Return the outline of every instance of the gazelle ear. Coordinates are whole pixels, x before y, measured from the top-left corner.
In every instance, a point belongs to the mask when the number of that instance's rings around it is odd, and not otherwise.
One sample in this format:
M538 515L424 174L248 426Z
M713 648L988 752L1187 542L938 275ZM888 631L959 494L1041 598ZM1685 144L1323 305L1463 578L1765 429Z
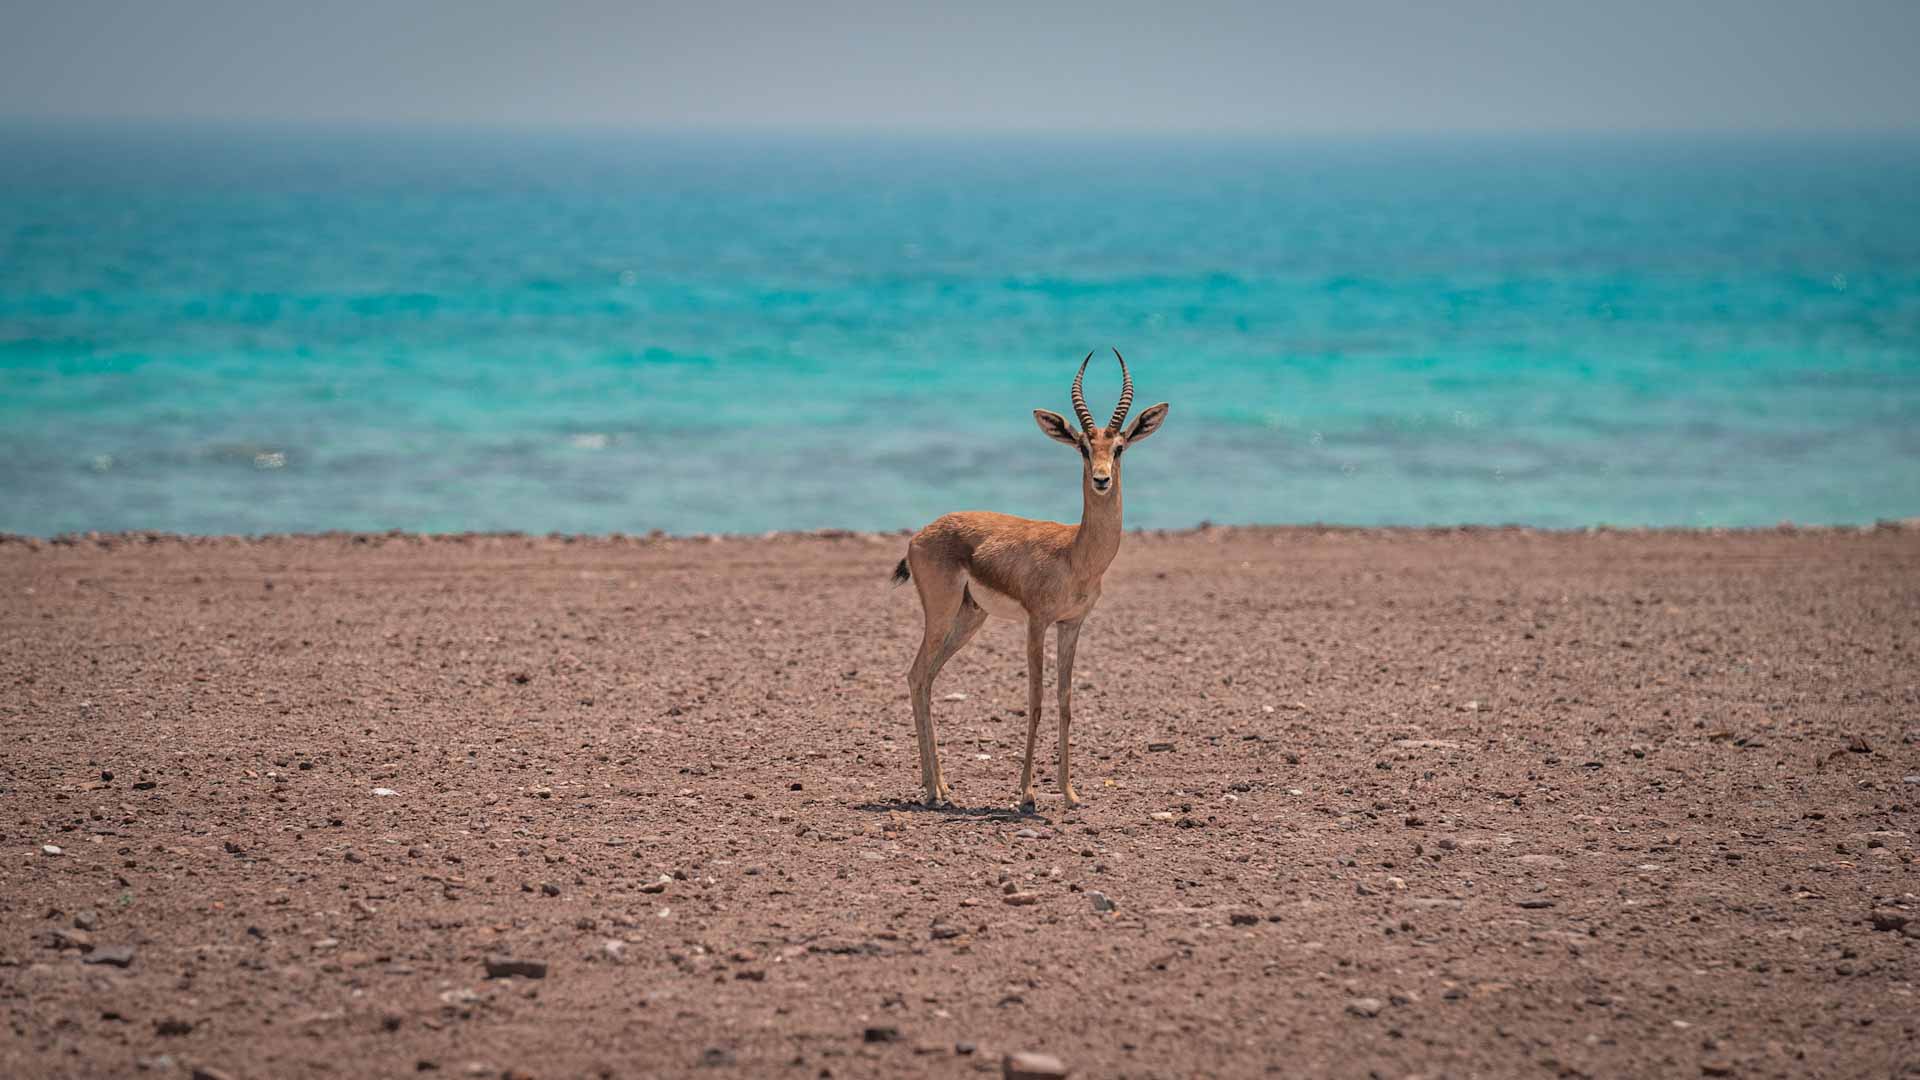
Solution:
M1139 413L1125 434L1125 441L1130 445L1144 439L1159 429L1169 409L1169 403L1163 402L1154 405Z
M1048 437L1065 444L1078 447L1079 441L1077 434L1062 416L1049 410L1035 409L1034 416L1039 427Z

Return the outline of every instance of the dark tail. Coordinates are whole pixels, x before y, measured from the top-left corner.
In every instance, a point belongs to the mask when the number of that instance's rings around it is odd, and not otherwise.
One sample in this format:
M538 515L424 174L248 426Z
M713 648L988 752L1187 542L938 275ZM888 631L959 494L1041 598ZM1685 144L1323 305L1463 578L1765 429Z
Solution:
M907 560L903 557L896 566L891 576L891 585L898 586L910 580L911 575Z

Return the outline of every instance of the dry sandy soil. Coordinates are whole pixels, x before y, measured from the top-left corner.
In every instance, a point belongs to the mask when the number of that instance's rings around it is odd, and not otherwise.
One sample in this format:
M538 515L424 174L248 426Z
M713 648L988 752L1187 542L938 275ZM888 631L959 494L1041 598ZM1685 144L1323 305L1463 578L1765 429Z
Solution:
M0 1068L5 1076L958 1076L997 1071L1007 1050L1052 1052L1083 1076L1920 1076L1920 878L1913 861L1920 760L1920 530L1691 534L1237 530L1129 537L1081 643L1075 761L1084 809L1063 810L1045 737L1039 813L1011 814L1024 730L1023 636L1013 623L991 623L936 687L936 715L958 808L922 809L904 679L920 620L913 589L887 590L901 536L698 540L357 537L0 543Z

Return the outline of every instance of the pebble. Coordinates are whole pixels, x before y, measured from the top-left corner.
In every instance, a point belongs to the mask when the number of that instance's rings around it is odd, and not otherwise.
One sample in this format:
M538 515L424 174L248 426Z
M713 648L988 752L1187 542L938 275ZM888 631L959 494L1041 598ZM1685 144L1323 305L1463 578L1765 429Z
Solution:
M1050 1080L1067 1077L1070 1073L1060 1059L1052 1055L1028 1051L1008 1053L1002 1063L1003 1080Z
M1384 1004L1377 998L1364 997L1354 999L1346 1004L1346 1011L1351 1015L1368 1018L1377 1016L1384 1009Z
M1871 911L1870 916L1871 923L1876 931L1900 931L1911 922L1911 916L1906 912L1891 908L1876 908Z
M1114 901L1102 892L1094 891L1088 894L1094 912L1111 912L1117 909Z
M1517 902L1517 906L1524 909L1545 909L1555 907L1555 901L1548 899L1528 899Z
M1037 904L1040 899L1040 894L1032 892L1013 892L1002 897L1005 904L1012 906L1031 906Z
M548 972L547 962L534 960L499 958L485 961L485 968L489 978L507 978L516 976L531 979L544 979Z
M653 894L663 893L674 878L668 875L662 875L657 881L641 886L639 892Z
M1230 923L1235 926L1246 926L1255 925L1261 920L1257 914L1241 912L1230 914Z
M541 889L543 894L549 897L557 897L561 895L561 888L556 884L549 882L541 884Z
M191 1072L191 1080L235 1080L232 1074L216 1067L205 1065L196 1065Z
M40 851L45 855L50 856L60 856L64 854L63 849L56 845L50 844L43 844Z
M98 914L91 910L83 910L76 913L73 920L75 928L84 931L92 931L98 929L99 921Z
M390 797L397 796L398 792L394 789L383 787L377 787L372 790L372 794L377 797Z
M75 949L84 952L93 950L95 944L91 935L83 930L56 929L50 934L52 947L59 949Z
M868 1043L888 1043L898 1041L900 1037L900 1033L897 1027L889 1026L870 1026L863 1031L863 1040Z
M132 946L121 945L99 948L83 956L83 962L89 964L104 964L127 969L133 962L137 953Z
M615 939L609 939L603 943L601 951L605 958L615 963L624 963L627 946L625 942Z

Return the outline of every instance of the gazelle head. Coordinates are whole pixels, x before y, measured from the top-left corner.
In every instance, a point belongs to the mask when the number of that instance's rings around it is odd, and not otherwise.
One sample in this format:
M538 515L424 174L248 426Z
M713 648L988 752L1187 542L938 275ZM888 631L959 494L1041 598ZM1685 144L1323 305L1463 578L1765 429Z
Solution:
M1084 458L1083 481L1088 491L1098 496L1106 496L1117 490L1119 482L1119 457L1130 445L1144 439L1159 428L1169 408L1166 402L1156 404L1143 411L1122 434L1122 426L1131 407L1133 388L1123 357L1114 349L1123 377L1123 386L1119 401L1110 421L1104 427L1097 426L1084 398L1082 383L1092 352L1084 359L1072 384L1072 403L1080 424L1078 431L1062 416L1049 410L1035 409L1034 416L1041 430L1052 439L1076 447Z

